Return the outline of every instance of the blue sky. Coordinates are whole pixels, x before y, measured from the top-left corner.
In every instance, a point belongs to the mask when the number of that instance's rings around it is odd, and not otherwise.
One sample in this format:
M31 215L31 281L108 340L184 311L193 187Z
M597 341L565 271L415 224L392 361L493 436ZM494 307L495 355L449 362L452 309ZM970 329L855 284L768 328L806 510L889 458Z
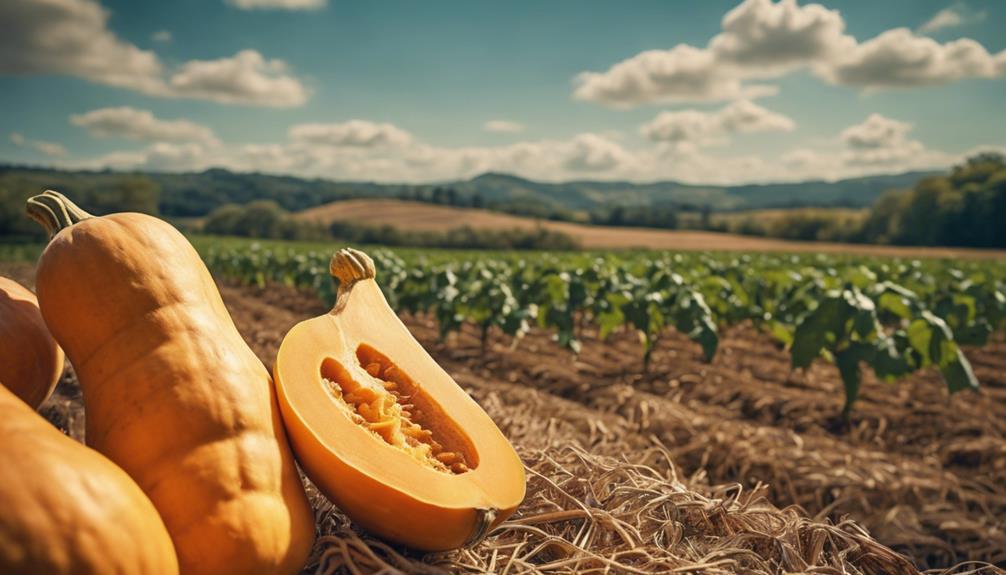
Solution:
M346 179L424 181L465 177L490 169L550 180L577 178L653 180L668 178L715 183L841 177L947 166L973 150L1006 148L1006 36L1006 4L998 2L867 1L623 2L346 2L318 0L187 0L168 2L69 0L7 0L0 12L0 161L123 169L198 170L211 166Z

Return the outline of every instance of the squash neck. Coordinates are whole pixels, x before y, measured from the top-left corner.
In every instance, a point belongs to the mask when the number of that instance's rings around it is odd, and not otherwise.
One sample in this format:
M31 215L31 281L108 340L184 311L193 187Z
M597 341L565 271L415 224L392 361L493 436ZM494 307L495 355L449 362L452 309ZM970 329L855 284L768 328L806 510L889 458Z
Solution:
M26 209L28 216L41 225L49 235L50 239L62 230L67 228L79 222L95 216L83 210L63 195L51 190L47 190L41 194L32 197L27 200Z

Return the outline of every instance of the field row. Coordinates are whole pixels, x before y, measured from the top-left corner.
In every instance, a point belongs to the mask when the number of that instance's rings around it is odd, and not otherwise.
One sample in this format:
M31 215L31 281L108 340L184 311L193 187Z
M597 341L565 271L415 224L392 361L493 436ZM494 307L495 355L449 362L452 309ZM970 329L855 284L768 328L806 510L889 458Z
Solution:
M436 318L441 339L467 322L479 327L483 343L496 330L518 341L534 325L552 331L560 345L578 352L584 328L595 328L602 340L615 331L629 330L640 334L640 371L647 371L653 348L669 326L700 344L708 362L715 356L722 328L749 322L790 351L792 368L806 368L819 356L835 363L844 383L846 416L858 396L864 364L880 379L892 381L935 366L952 393L980 385L961 346L983 346L1006 318L1006 265L996 262L882 259L816 255L692 254L633 252L611 255L579 254L450 253L393 252L379 249L372 253L387 300L400 312L427 313ZM336 287L327 270L331 251L250 244L199 246L208 265L217 274L249 285L264 286L272 282L308 290L331 302Z

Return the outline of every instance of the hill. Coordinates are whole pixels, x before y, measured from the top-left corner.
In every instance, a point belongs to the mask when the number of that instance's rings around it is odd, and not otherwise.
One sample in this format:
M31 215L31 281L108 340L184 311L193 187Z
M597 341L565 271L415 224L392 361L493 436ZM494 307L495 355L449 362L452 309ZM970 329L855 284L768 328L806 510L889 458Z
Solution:
M364 197L431 197L438 190L449 191L457 204L477 203L504 210L508 205L527 206L538 205L550 209L584 212L614 206L649 206L671 204L705 207L720 211L803 206L827 206L866 207L885 191L894 188L907 188L933 172L913 172L897 175L874 176L840 181L723 186L694 185L671 181L644 183L621 181L575 181L559 183L540 182L506 174L486 173L471 179L419 185L337 181L253 173L238 173L216 168L196 173L128 173L109 171L75 171L46 168L0 165L0 188L13 189L15 184L31 187L33 194L39 188L50 187L73 193L78 189L91 189L113 185L119 180L140 178L152 181L159 189L158 209L162 215L179 218L204 216L220 205L262 199L273 200L288 211L297 211L339 200Z
M701 231L685 231L599 226L525 218L479 209L444 206L390 199L357 199L337 202L303 211L295 215L298 219L323 223L346 222L364 226L386 226L415 231L443 231L463 226L479 229L505 230L514 228L531 229L540 226L569 235L587 249L628 249L637 248L679 250L798 252L802 251L879 255L949 257L1006 257L1006 252L955 248L926 248L816 242L802 242Z
M469 180L445 184L465 195L478 194L490 202L534 201L572 210L588 210L611 205L640 206L675 204L710 207L716 210L729 210L809 206L867 207L886 190L909 188L919 180L937 172L909 172L905 174L873 176L831 182L819 181L728 186L695 185L671 181L640 183L620 181L575 181L560 183L537 182L506 174L486 173Z

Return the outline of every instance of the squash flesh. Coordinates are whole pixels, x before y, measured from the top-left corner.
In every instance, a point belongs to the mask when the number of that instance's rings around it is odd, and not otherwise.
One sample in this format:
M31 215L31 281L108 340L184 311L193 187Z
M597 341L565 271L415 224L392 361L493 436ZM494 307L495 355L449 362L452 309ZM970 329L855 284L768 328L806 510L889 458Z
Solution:
M450 421L411 377L391 362L387 357L368 346L362 345L357 349L357 356L364 371L368 377L358 381L334 360L328 360L322 364L322 378L340 410L355 423L367 429L390 445L409 455L422 464L440 472L458 474L465 473L475 466L475 454L468 440L461 431L452 426Z

